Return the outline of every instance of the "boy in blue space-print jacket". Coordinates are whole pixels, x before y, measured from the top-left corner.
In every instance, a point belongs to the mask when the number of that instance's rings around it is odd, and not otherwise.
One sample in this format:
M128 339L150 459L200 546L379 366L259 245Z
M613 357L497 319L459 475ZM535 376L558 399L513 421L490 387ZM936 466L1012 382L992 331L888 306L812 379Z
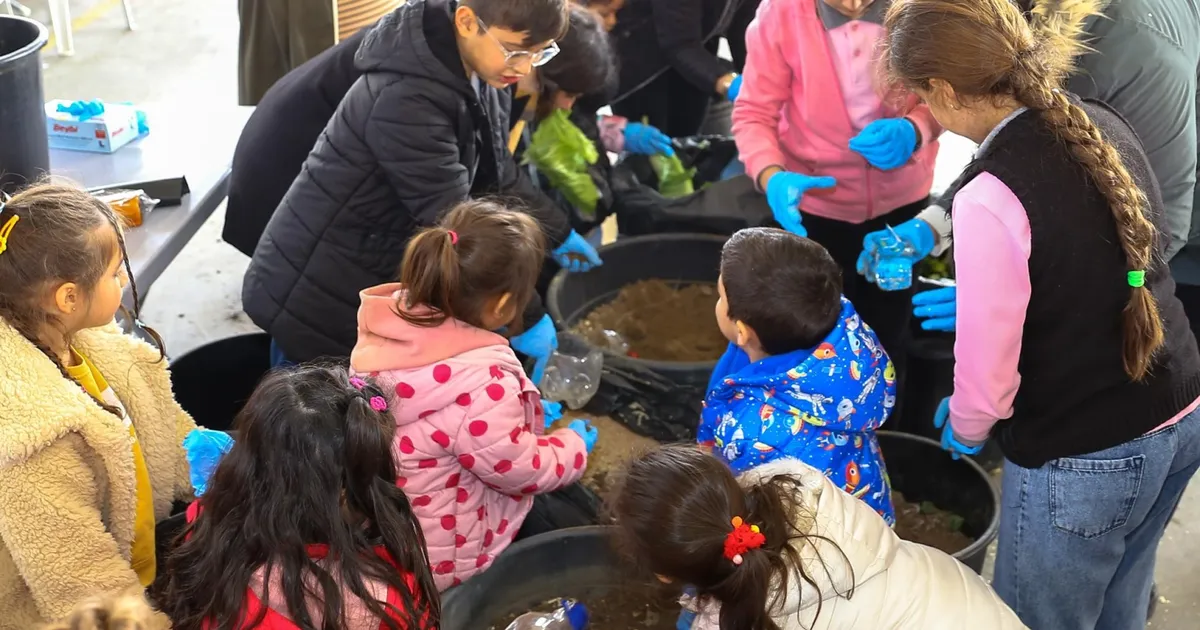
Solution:
M721 330L732 343L713 371L697 438L739 473L782 457L795 457L824 472L839 487L869 504L892 525L894 521L890 484L875 434L896 403L896 370L875 334L841 294L840 268L818 243L781 230L757 228L737 232L723 248L716 315Z

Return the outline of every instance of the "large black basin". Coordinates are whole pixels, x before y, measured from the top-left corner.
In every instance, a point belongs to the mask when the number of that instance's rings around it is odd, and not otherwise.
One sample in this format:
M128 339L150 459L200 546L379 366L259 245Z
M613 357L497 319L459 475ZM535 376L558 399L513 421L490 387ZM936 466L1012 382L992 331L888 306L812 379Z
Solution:
M605 264L587 273L560 272L552 281L547 292L547 307L560 329L570 329L598 306L613 300L623 287L642 280L659 279L678 284L715 283L719 275L721 249L728 237L703 234L656 234L622 239L598 250ZM607 353L605 361L630 361L655 371L681 385L704 387L716 362L673 362L636 359Z
M41 49L48 40L49 34L45 26L31 19L0 13L0 191L13 192L49 172L50 166L43 91Z
M199 425L216 430L230 430L235 417L256 387L261 378L270 368L270 337L265 333L253 333L221 339L192 350L171 361L172 386L176 399L184 410L188 412Z

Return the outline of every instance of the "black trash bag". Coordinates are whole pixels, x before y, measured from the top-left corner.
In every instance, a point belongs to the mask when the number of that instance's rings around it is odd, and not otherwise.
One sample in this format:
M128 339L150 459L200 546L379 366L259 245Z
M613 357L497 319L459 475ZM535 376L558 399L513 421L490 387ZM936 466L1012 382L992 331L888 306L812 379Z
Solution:
M585 408L590 413L609 416L636 433L663 443L694 441L697 433L704 392L700 389L678 385L637 362L606 354L601 383L598 391Z
M577 482L550 493L539 495L534 499L533 506L519 530L518 540L562 529L600 524L603 504L595 492L582 483Z
M664 197L651 187L639 181L632 167L623 163L614 168L610 183L620 234L632 236L657 233L698 233L728 235L745 228L772 225L772 213L764 195L755 189L752 181L744 175L713 183L690 195L674 199Z
M733 137L717 135L698 135L673 139L672 143L676 153L684 169L696 168L696 172L692 179L695 188L699 190L706 185L718 182L723 170L739 155ZM649 157L642 155L628 155L623 158L618 166L625 166L634 174L639 182L655 190L659 188L658 176L651 165Z

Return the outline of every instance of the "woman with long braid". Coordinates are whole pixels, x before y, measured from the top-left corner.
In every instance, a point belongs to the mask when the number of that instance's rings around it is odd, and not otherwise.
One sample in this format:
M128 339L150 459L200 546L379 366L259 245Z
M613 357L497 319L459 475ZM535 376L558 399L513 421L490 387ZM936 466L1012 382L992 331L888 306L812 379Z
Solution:
M1005 453L1002 519L994 588L1033 630L1125 629L1143 626L1157 547L1170 514L1200 462L1200 356L1162 256L1167 243L1162 199L1142 146L1129 124L1105 104L1081 100L1059 89L1082 45L1078 40L1082 19L1099 11L1095 0L1064 0L1029 22L1009 0L900 0L886 16L885 59L893 77L920 94L940 124L981 144L954 200L952 215L959 300L954 394L941 404L936 422L944 425L943 446L956 453L973 453L991 436Z

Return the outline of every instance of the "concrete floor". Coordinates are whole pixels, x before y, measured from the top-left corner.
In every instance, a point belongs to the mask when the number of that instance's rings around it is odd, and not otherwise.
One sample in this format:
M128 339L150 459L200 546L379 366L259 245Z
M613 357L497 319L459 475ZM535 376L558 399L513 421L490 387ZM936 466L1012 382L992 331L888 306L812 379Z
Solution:
M236 102L236 62L238 31L236 4L230 0L143 0L134 2L139 30L127 32L118 0L77 0L71 4L76 24L75 40L76 54L73 58L57 58L52 48L45 51L45 86L47 98L102 98L194 112L197 120L202 122L206 106ZM174 357L210 341L257 329L240 310L240 287L248 260L220 239L223 209L214 215L155 285L145 304L143 319L163 335ZM1165 630L1193 630L1200 626L1200 575L1193 569L1200 558L1200 544L1194 535L1200 522L1200 485L1188 491L1160 547L1157 573L1160 597L1157 614L1149 627ZM935 188L948 185L969 158L974 145L960 137L944 140ZM25 0L38 18L48 22L45 5L39 0Z

